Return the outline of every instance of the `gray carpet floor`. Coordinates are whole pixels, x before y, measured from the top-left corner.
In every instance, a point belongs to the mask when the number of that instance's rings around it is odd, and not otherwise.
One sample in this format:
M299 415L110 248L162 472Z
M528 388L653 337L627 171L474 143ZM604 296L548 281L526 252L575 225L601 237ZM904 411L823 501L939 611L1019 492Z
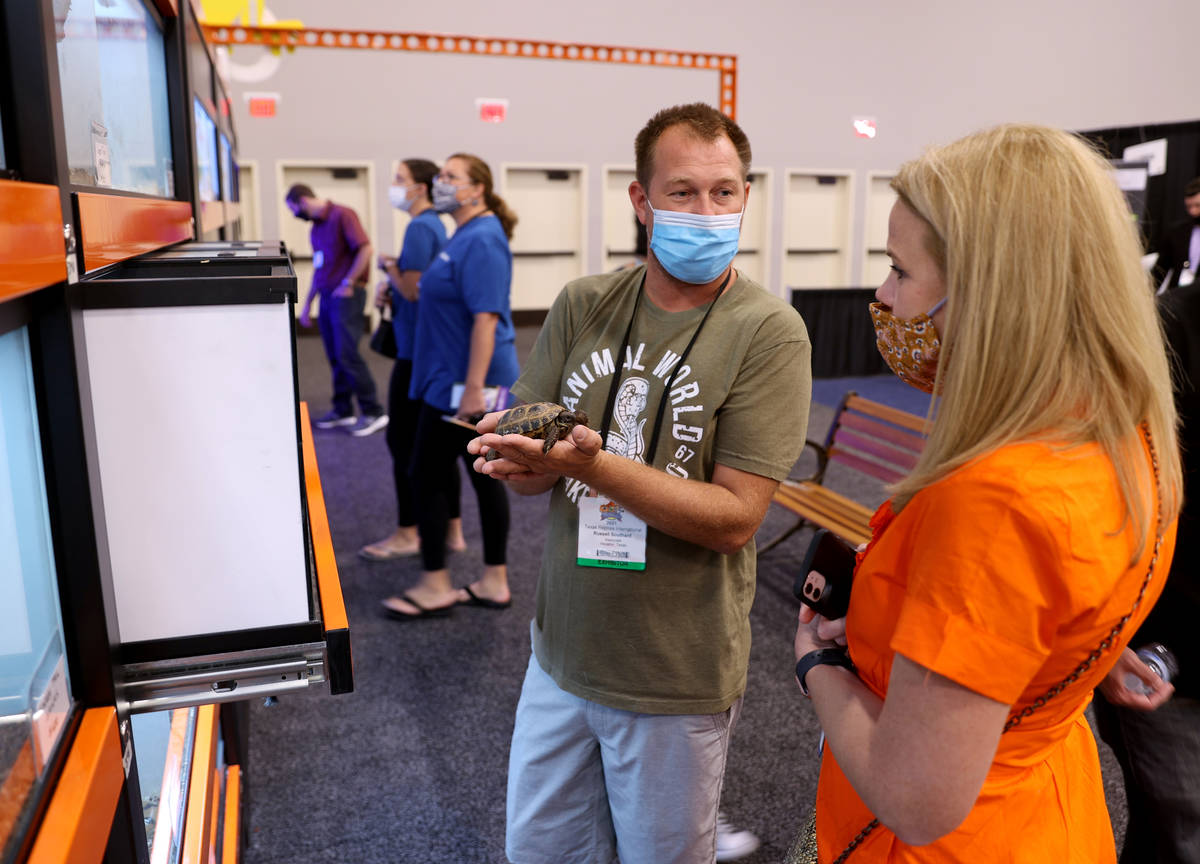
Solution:
M396 512L384 434L358 439L341 432L317 432L316 448L351 629L355 668L355 693L334 697L322 692L251 705L246 864L503 862L507 753L519 688L529 656L529 630L547 500L510 497L509 573L515 601L507 611L460 607L450 618L401 624L380 616L379 600L412 584L419 572L419 559L374 563L358 559L356 550L392 531ZM751 615L753 642L745 706L731 747L722 806L735 822L761 836L761 849L742 860L749 864L781 861L812 800L816 784L818 728L814 713L794 684L792 646L797 608L790 586L811 534L800 530L760 559L758 592ZM318 338L299 339L300 395L315 415L329 408L329 372ZM462 503L468 550L449 559L456 584L472 582L481 566L478 516L472 491L464 484ZM871 507L884 500L882 486L856 472L832 466L827 485ZM1126 817L1115 761L1101 745L1109 803L1119 844ZM793 523L791 516L773 505L759 533L760 545ZM832 418L830 406L813 403L809 436L820 438ZM368 352L363 345L382 395L385 391L390 362ZM537 331L522 327L517 348L523 361ZM812 469L807 455L796 465L796 477ZM842 392L826 381L820 392Z

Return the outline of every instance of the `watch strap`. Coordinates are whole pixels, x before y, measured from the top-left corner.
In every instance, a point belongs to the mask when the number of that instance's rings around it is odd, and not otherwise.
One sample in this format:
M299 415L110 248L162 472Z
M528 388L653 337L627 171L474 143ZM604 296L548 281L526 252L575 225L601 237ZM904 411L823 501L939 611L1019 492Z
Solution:
M801 690L805 696L810 696L806 685L805 676L813 667L820 665L830 665L839 666L855 672L854 665L845 649L839 648L824 648L811 651L800 658L795 667L795 674Z

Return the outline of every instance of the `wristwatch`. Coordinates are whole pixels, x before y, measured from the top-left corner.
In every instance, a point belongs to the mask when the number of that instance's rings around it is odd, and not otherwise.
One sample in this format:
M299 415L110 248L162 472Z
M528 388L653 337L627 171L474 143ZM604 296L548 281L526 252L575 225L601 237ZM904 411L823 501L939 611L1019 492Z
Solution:
M855 668L846 650L841 648L824 648L811 651L800 658L795 667L795 675L801 690L806 697L810 695L806 685L805 678L807 672L817 665L831 665L843 667L853 672Z

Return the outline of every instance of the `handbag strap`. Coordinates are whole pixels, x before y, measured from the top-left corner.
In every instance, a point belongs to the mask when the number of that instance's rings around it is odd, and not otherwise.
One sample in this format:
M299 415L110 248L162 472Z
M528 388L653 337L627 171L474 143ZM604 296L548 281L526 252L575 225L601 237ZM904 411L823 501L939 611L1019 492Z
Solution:
M1140 427L1149 452L1153 472L1156 501L1156 537L1152 556L1137 596L1129 612L1122 616L1094 650L1061 681L1031 703L1008 718L1002 731L1003 734L1018 726L1023 720L1041 708L1075 682L1102 656L1110 649L1125 626L1140 606L1149 587L1157 563L1164 539L1161 503L1159 496L1160 473L1157 453L1147 424L1143 423ZM843 864L850 855L880 823L875 817L851 840L841 854L834 860L833 864Z

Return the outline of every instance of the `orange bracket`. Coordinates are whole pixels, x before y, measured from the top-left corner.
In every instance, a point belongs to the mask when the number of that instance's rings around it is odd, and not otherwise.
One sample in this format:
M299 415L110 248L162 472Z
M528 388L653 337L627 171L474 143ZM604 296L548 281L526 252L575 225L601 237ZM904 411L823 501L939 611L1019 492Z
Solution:
M193 237L192 208L188 202L95 193L77 193L85 273Z
M349 626L318 468L307 402L300 402L300 421L302 436L302 454L312 542L319 596L323 617L327 650L326 673L332 695L353 691L353 666Z
M99 864L104 854L121 790L125 777L115 708L107 706L89 709L84 715L28 860L28 864Z
M67 276L64 230L58 186L0 180L0 302L65 280Z
M382 51L391 50L470 55L478 55L696 69L719 73L719 109L732 119L736 119L737 75L737 55L705 52L688 52L635 47L523 39L504 39L462 35L281 26L248 26L203 24L202 28L211 45L262 45L273 48L324 47Z

